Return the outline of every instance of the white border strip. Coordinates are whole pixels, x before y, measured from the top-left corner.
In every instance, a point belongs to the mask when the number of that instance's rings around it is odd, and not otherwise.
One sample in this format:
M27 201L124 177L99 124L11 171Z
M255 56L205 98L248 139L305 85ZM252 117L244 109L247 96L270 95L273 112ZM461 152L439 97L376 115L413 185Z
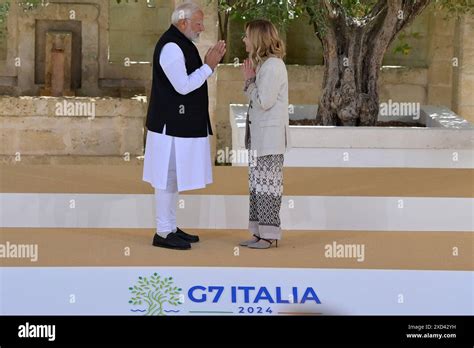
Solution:
M423 168L470 169L474 168L474 152L470 150L410 149L367 149L351 148L345 149L337 148L293 148L285 154L285 167L302 167L323 168L327 167L342 168ZM246 150L242 150L234 153L234 166L247 166L248 164L243 161L246 155ZM228 152L229 159L225 162L232 162L231 152ZM226 158L226 153L222 152L222 157Z
M473 231L474 199L469 198L407 197L318 196L284 196L281 211L282 228L288 230L328 230L399 231ZM0 227L63 228L155 228L155 205L154 196L149 194L86 194L2 193L0 197ZM240 195L180 195L177 213L178 225L183 228L218 229L246 229L248 225L248 196Z

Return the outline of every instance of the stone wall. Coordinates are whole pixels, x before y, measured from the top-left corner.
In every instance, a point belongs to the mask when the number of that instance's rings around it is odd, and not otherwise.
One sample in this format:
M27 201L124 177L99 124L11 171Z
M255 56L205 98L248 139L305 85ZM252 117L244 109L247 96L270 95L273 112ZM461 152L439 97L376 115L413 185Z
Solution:
M8 17L8 27L7 58L0 66L0 76L7 76L11 78L15 88L15 95L38 95L41 85L35 82L35 30L37 21L48 21L59 20L68 21L72 20L81 22L82 26L82 87L77 91L77 95L101 95L98 86L98 76L100 76L100 64L107 56L106 44L99 40L106 38L108 16L106 2L102 0L91 0L81 3L66 0L60 3L50 3L46 6L41 6L32 11L24 12L18 6L12 5Z
M38 98L22 97L18 98L0 97L0 120L2 127L2 148L0 155L3 161L13 161L15 153L20 153L24 160L42 163L62 163L69 161L65 156L72 155L76 158L83 156L105 157L113 162L120 161L124 153L129 153L131 157L143 155L144 135L144 120L147 108L145 103L130 99L94 98L75 98L74 102L93 101L97 108L97 118L90 120L81 116L58 116L54 114L54 105L59 101L54 98ZM85 58L86 62L91 59L95 60L90 66L86 64L82 69L88 69L88 76L98 78L99 84L93 90L98 95L104 94L104 90L111 89L123 90L134 77L134 86L147 87L148 95L151 75L151 64L137 64L126 67L119 63L113 64L103 58L108 56L103 50L109 44L102 30L107 34L108 22L108 0L87 0L81 6L91 6L86 9L75 4L50 4L47 9L38 9L34 17L24 18L24 14L11 12L12 35L27 38L33 34L34 22L33 18L49 18L54 15L59 18L71 7L76 10L77 18L83 20L88 19L92 27L86 30L95 30L99 29L99 33L89 32L89 40L96 40L96 48L89 50L93 53ZM209 0L200 0L205 16L205 30L201 35L198 47L202 57L217 40L217 13L212 6L206 6ZM0 72L10 69L12 83L26 78L28 74L34 74L34 40L22 48L29 59L23 60L21 69L12 68L10 61L0 65ZM216 73L208 80L210 113L211 120L214 124L216 99ZM161 26L170 26L170 9L162 20ZM27 28L16 30L17 22L29 23ZM30 90L26 90L24 94L35 94L38 87L30 80L34 88ZM19 52L10 46L9 53L12 60ZM21 94L17 87L17 91L7 90L6 94L14 95ZM215 154L215 138L212 139L212 149ZM115 26L112 31L120 31L123 27ZM173 1L168 7L175 6Z
M472 123L474 123L474 38L474 17L464 17L459 23L459 32L456 42L455 56L459 59L459 66L454 68L454 84L453 95L454 103L453 107L456 112Z
M155 45L157 40L168 28L170 24L170 19L174 4L174 0L166 0L152 1L148 7L144 1L135 2L133 1L117 3L117 0L109 1L109 48L110 52L109 59L110 64L116 63L123 65L124 59L129 58L135 62L151 62Z
M440 14L436 15L432 14L430 20L430 30L431 34L429 44L429 50L430 50L428 63L429 69L428 74L429 78L428 93L428 104L433 105L443 105L451 108L453 103L453 65L452 60L455 55L454 50L456 20L444 20Z
M35 82L35 33L36 21L41 20L67 21L72 20L81 22L82 32L82 71L83 87L77 91L77 96L104 96L127 97L143 92L151 77L151 63L154 46L160 35L170 24L170 15L174 5L173 0L164 0L156 1L156 8L147 8L145 0L117 5L115 0L87 0L79 2L72 0L62 0L24 13L18 6L12 5L7 20L8 32L6 42L1 47L4 52L0 56L0 94L15 95L37 95L41 86ZM15 66L17 57L21 59L21 66ZM130 58L131 64L125 64L124 58ZM71 11L75 13L71 19Z
M154 1L157 7L149 9L143 1L136 3L131 2L127 3L123 2L118 6L114 0L106 2L110 12L108 40L105 44L110 45L110 60L104 61L101 67L100 86L106 95L125 97L137 94L145 94L151 82L153 52L157 41L161 35L171 24L171 14L175 4L175 0L166 0ZM133 64L127 65L124 58L130 58Z
M131 161L143 154L144 137L143 130L146 105L143 99L86 98L40 97L0 97L0 161L14 163L20 159L29 163L34 159L34 163L65 163L60 161L63 157L89 156L100 159L102 157L115 158L117 162L126 162L128 156ZM94 110L90 114L85 110Z

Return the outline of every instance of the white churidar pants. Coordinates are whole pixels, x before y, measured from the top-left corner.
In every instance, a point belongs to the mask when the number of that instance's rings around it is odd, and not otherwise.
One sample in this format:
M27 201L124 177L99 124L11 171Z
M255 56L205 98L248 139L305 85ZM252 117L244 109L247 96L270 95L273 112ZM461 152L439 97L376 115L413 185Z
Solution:
M144 159L143 180L150 183L155 188L156 216L157 232L171 232L176 230L176 211L178 200L178 192L203 188L208 184L213 183L209 137L193 138L182 138L165 135L166 127L162 134L148 131Z

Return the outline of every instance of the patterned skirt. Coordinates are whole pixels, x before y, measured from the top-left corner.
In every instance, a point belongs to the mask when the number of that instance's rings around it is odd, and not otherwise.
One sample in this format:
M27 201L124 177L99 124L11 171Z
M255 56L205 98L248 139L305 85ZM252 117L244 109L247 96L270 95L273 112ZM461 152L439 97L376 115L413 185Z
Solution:
M249 222L249 229L250 233L265 239L281 239L280 212L283 189L283 172L284 154L260 156L256 156L250 145L250 137L248 138L249 160Z

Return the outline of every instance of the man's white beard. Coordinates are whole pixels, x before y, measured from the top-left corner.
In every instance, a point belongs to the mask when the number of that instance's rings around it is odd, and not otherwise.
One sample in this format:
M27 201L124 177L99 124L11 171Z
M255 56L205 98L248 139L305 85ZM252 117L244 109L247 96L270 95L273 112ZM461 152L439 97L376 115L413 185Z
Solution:
M197 43L199 42L200 36L199 34L196 34L192 32L188 33L186 33L186 35L192 42Z
M192 39L191 40L195 43L199 43L200 39L200 36L198 36Z

